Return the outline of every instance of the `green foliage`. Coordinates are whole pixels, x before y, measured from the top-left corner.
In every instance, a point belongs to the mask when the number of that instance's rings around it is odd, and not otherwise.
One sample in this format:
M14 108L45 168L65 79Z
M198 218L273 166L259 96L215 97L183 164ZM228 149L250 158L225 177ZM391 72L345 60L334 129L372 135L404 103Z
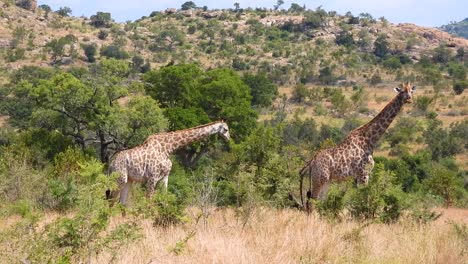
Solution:
M452 55L450 50L444 46L441 45L433 50L433 54L432 58L433 62L438 63L444 63L442 64L448 63L451 58Z
M462 81L454 81L453 86L453 91L458 95L462 94L464 90L468 88L468 81L464 80L460 80Z
M310 93L309 91L304 84L300 83L299 83L294 86L293 94L291 99L296 102L299 103L303 103L309 97Z
M18 106L24 107L19 114L13 107L10 112L13 122L26 123L25 126L30 126L59 131L64 136L70 138L84 150L96 141L102 161L107 160L109 144L114 144L119 148L133 146L141 142L150 134L161 131L166 128L167 123L155 100L149 97L139 95L129 98L127 106L123 107L117 101L124 96L128 96L130 88L138 90L136 83L126 81L130 72L129 63L112 59L107 60L103 59L98 65L91 65L92 71L75 72L77 77L69 73L58 73L46 79L37 81L34 75L46 76L51 74L44 72L36 72L31 68L31 77L20 83L14 84L12 89L15 96L11 98L11 107Z
M10 145L12 146L0 147L0 199L9 203L22 200L32 201L34 204L40 200L45 189L44 178L46 178L47 170L41 170L34 166L35 160L32 152L22 145Z
M107 12L97 12L96 15L92 15L90 18L91 20L90 25L91 25L97 28L105 27L108 28L110 27L112 21L111 14Z
M328 65L323 67L319 70L319 74L318 78L321 83L325 84L329 84L335 81L336 77L333 72L335 67L334 65L332 66L328 66Z
M14 62L23 59L25 56L25 49L21 48L17 48L13 49L9 49L7 50L6 59L9 62Z
M57 14L62 17L66 17L70 16L72 12L71 8L64 6L66 7L60 7L59 10L56 11Z
M86 58L87 56L88 62L92 62L91 63L96 61L95 56L97 52L97 45L93 43L91 44L82 44L82 47L84 51Z
M194 9L197 8L196 4L192 1L186 1L188 2L184 2L181 6L181 9L184 10Z
M395 57L390 57L384 60L382 65L386 68L395 70L401 68L402 66L402 65L399 58Z
M441 26L441 28L442 30L461 37L468 38L468 18L465 18L464 20L457 22L450 22L449 24Z
M327 14L323 9L318 9L315 11L307 11L304 15L303 22L306 27L313 29L317 29L325 25Z
M155 194L151 199L141 199L135 204L135 208L131 209L130 213L134 215L141 216L148 219L151 219L154 226L168 227L186 222L187 220L184 212L186 204L181 202L173 193L166 191L160 191Z
M50 6L46 4L42 4L37 7L45 11L45 17L48 17L48 15L52 10Z
M434 99L434 97L424 96L426 95L421 95L416 98L414 108L415 106L415 109L423 113L424 113L428 110L429 106L433 103Z
M251 75L253 74L245 74L243 77L243 81L250 87L250 91L252 98L252 105L262 106L265 107L270 106L272 102L278 94L278 87L274 84L263 74Z
M344 197L346 190L342 188L338 185L331 185L329 189L325 198L316 202L316 207L318 212L321 216L331 220L335 220L340 221L342 217L342 215L345 205Z
M342 45L348 48L352 48L355 44L354 37L353 39L353 35L351 32L343 30L336 36L335 43L339 45Z
M441 196L445 201L446 206L450 206L453 205L455 200L459 200L466 199L466 192L463 191L463 184L462 179L457 177L456 173L443 166L439 164L433 164L428 171L430 177L423 182L423 183L427 190L433 194Z
M389 44L385 35L379 35L375 41L374 44L374 53L377 57L381 58L385 58L388 55L389 51L389 47L388 49Z
M157 71L152 71L147 73L144 78L147 84L145 88L148 94L159 101L164 107L179 107L193 110L187 111L170 111L175 119L170 121L173 125L176 120L192 120L194 119L179 116L197 112L196 108L201 109L210 120L217 120L222 119L226 120L229 124L233 138L237 140L245 137L255 125L256 113L250 108L251 102L251 97L249 88L242 80L239 75L231 70L223 69L214 69L205 72L197 66L193 64L184 64L165 67ZM177 127L183 127L180 124L176 124Z
M358 219L379 219L387 224L398 220L404 207L401 201L401 191L398 187L393 185L392 181L395 176L391 171L386 171L383 166L383 164L377 163L370 178L368 185L364 186L359 186L348 194L347 206L352 216Z
M49 50L52 55L52 60L54 63L61 59L65 54L64 55L65 46L73 43L77 40L75 36L74 36L70 34L68 36L62 37L58 39L54 39L47 43L46 46Z
M101 40L105 40L109 34L109 32L105 30L103 30L101 29L98 34L98 38Z
M462 139L450 134L448 130L441 127L441 122L435 119L431 120L430 119L430 123L426 131L423 133L425 142L429 151L430 151L433 160L440 160L441 158L450 157L462 151L463 147L461 143Z
M104 56L109 58L122 59L126 59L130 57L128 53L120 48L119 46L113 45L107 45L109 46L104 46L102 47L100 52L101 56Z

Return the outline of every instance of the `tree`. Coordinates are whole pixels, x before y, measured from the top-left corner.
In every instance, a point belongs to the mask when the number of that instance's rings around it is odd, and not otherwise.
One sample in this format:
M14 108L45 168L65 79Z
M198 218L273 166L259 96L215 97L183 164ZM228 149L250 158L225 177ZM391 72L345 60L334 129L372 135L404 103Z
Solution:
M326 13L322 12L319 10L317 11L310 11L306 12L304 16L303 21L306 27L313 28L311 29L316 29L321 27L324 26L326 19Z
M103 46L101 49L101 53L100 51L101 56L104 56L110 58L121 59L125 59L129 58L129 54L125 51L121 50L120 47L119 47L115 45L110 45L108 46Z
M105 27L108 28L111 26L112 18L111 19L111 14L107 12L97 12L96 15L92 15L90 18L91 20L90 25L91 25L97 28Z
M28 126L41 128L50 131L57 131L66 137L72 139L77 146L84 150L90 147L97 149L102 162L106 162L110 154L110 149L117 150L134 146L140 143L150 134L161 131L167 127L167 121L164 117L162 111L155 100L149 97L140 95L130 96L125 107L121 106L117 100L130 94L129 86L137 85L128 80L130 69L127 62L113 59L104 59L97 65L91 65L90 71L79 78L69 73L59 72L48 78L37 81L30 81L26 79L13 87L14 96L11 100L19 105L23 102L28 101L33 102L29 111L22 115L14 115L10 118L15 119L19 117L28 120Z
M88 62L95 62L95 56L97 52L97 45L94 43L90 43L92 44L82 44L82 47L84 51L86 58L87 56Z
M45 14L46 19L47 18L49 14L52 10L50 6L45 4L41 4L43 5L39 5L39 8L43 10L44 10Z
M296 13L301 12L305 10L305 7L301 7L300 5L296 3L292 3L289 9L288 8L288 12Z
M278 94L278 89L276 85L267 78L265 74L261 74L253 75L248 73L244 75L243 80L250 88L250 92L252 97L252 105L262 106L266 107L271 105L272 101Z
M382 58L386 57L389 52L388 44L389 46L389 44L385 35L382 34L378 36L374 43L374 53L377 57Z
M241 5L237 2L235 3L234 4L236 12L237 11L239 10L240 6Z
M50 51L52 55L52 60L54 63L61 59L64 55L64 49L66 45L69 45L77 41L76 37L70 34L68 36L62 37L58 39L54 39L48 43L47 42L46 46Z
M185 39L185 34L176 27L175 26L171 26L165 29L164 29L155 36L155 40L157 45L161 48L167 50L172 50L174 49L176 45L181 45L184 43Z
M191 127L205 122L223 119L228 122L233 139L239 141L246 137L255 126L257 114L251 107L251 97L249 88L242 80L238 74L231 70L225 69L213 69L205 72L198 66L194 64L182 64L163 67L157 71L150 71L144 75L145 87L146 92L165 107L165 115L169 119L171 129L179 129ZM203 142L177 153L184 164L191 167L208 149L212 142Z
M468 88L468 81L464 80L459 80L461 81L456 80L458 81L454 81L453 86L453 90L457 95L462 94L464 90Z
M424 181L424 185L427 187L428 191L434 194L439 195L444 198L447 207L448 206L452 205L454 201L458 194L463 192L462 180L457 178L456 172L450 170L439 164L434 164L428 171L430 175L429 178Z
M351 33L348 31L342 30L336 37L336 41L335 39L336 44L346 46L344 47L350 48L354 46L355 44L355 42L352 33Z
M18 0L17 2L16 0L16 5L20 7L25 9L34 11L36 8L37 2L32 0Z
M188 1L186 2L181 5L181 9L184 10L194 9L197 8L196 4L192 1Z
M461 47L457 49L456 54L456 58L461 59L459 60L463 60L465 53L464 47Z
M275 5L274 6L274 10L278 10L280 6L284 4L284 1L282 0L277 0L277 4Z
M448 62L451 58L451 50L450 50L444 46L440 46L434 49L432 58L434 63L440 63L444 64Z
M71 15L72 11L70 7L60 7L58 11L56 11L57 14L63 17L67 17Z

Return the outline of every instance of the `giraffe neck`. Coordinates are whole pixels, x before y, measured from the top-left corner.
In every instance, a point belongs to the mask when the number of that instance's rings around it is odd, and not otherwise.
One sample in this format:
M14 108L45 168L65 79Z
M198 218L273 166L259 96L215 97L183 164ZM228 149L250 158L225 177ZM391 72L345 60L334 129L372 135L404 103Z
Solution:
M197 127L183 130L175 131L161 134L161 142L164 142L166 153L169 154L178 149L182 147L190 144L194 142L199 141L213 134L218 133L221 125L219 122L214 123Z
M377 142L382 136L400 111L404 104L404 98L399 94L387 104L381 112L368 123L361 127L357 129L358 133L364 136L369 147L372 149L374 148Z

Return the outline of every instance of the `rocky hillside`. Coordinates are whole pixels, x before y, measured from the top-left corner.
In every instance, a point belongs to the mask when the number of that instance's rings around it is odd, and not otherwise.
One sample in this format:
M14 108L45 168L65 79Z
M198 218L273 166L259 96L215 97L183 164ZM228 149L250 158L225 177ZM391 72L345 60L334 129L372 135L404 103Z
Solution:
M440 29L451 34L462 37L466 39L468 39L468 18L465 18L464 20L457 22L449 23L451 24L441 26Z
M264 9L228 10L183 10L169 9L162 12L152 12L150 16L129 23L115 23L104 13L91 19L82 17L69 17L38 8L33 11L20 8L5 1L0 1L1 8L0 15L0 62L4 71L18 68L25 65L56 66L72 65L77 66L83 65L105 56L126 59L143 70L149 66L156 68L169 63L196 62L206 67L231 67L240 71L266 71L278 84L293 84L301 80L311 80L319 75L320 68L330 66L338 79L351 79L368 78L380 68L375 66L372 58L366 57L365 53L375 53L376 41L380 35L386 46L382 58L387 55L406 56L413 62L419 61L422 56L431 57L433 50L439 47L447 48L453 55L459 48L468 49L468 40L451 35L438 29L421 27L411 24L392 24L384 19L375 20L371 15L354 16L350 14L343 16L320 9L310 10L273 11Z

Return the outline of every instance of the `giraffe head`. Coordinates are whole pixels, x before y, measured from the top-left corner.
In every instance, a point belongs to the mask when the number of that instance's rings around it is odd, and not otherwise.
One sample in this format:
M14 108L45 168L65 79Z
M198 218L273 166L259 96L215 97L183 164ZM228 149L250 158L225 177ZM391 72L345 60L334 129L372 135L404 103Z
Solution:
M412 103L413 101L413 92L415 91L416 87L411 85L408 81L407 83L403 83L401 88L399 87L394 88L395 92L399 93L400 97L401 95L405 103Z
M217 127L218 131L218 134L222 136L226 141L229 141L230 139L229 129L227 123L226 124L223 120L219 122L219 126Z

